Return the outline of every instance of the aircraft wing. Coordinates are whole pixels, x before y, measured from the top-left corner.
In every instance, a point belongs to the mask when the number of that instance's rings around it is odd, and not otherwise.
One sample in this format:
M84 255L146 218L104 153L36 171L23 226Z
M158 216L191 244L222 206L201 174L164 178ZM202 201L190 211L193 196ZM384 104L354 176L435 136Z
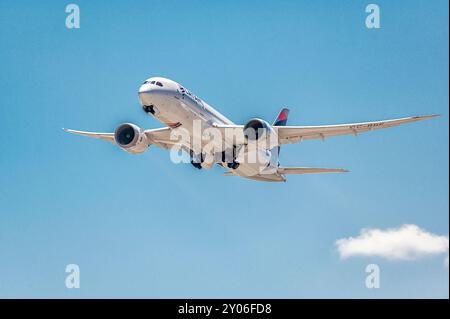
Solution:
M331 136L348 135L357 135L365 132L387 128L409 123L437 117L439 115L430 115L426 116L416 116L390 120L356 123L333 125L311 126L272 126L278 136L278 145L291 143L295 143L306 140L320 139L323 140ZM214 125L214 127L220 129L224 137L226 137L226 130L233 130L236 132L234 138L235 145L244 144L246 143L243 132L244 125Z
M114 133L103 133L93 132L81 131L63 128L64 131L73 134L80 135L89 137L94 138L105 140L115 144L114 135Z
M151 129L145 130L144 132L151 143L156 146L168 149L175 143L170 140L170 136L171 128L167 127L163 127L165 128ZM114 137L114 133L105 133L93 132L81 131L69 129L64 128L63 130L68 133L90 137L100 139L116 144Z
M170 139L170 135L172 130L172 128L168 127L163 127L165 128L152 129L148 129L144 131L147 136L147 137L151 142L154 145L161 148L168 149L178 142Z
M319 139L323 140L328 137L342 135L357 135L365 132L387 128L436 117L438 115L430 115L428 116L417 116L391 120L357 123L335 125L313 126L272 126L278 136L278 141L279 145L299 142L305 140ZM170 139L170 134L172 130L169 126L164 128L150 129L144 131L150 142L156 146L168 149L178 142ZM220 129L224 135L226 144L237 145L245 143L243 131L243 125L215 125L214 127ZM105 133L81 131L68 129L64 129L64 131L75 134L105 140L115 144L114 133ZM226 129L236 130L236 134L231 142L226 139L227 136Z
M439 115L430 115L428 116L417 116L398 119L380 121L335 125L313 126L279 126L281 127L274 126L274 128L277 132L278 136L279 144L283 144L294 143L306 140L319 139L323 140L328 137L342 135L357 135L365 132L387 128L418 121L432 118Z

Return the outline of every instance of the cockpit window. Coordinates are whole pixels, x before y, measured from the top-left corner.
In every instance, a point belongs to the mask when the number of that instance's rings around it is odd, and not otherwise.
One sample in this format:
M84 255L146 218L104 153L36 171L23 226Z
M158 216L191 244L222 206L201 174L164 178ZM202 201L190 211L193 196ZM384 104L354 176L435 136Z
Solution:
M147 83L154 84L155 84L161 87L163 87L163 84L160 82L158 82L154 80L151 81L147 80L142 84L149 84Z

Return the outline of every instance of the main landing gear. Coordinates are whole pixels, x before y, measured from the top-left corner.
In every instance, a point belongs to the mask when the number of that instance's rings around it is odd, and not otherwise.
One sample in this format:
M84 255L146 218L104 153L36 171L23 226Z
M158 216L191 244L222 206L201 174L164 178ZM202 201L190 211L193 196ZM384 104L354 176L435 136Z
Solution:
M202 164L204 160L202 154L196 155L192 154L194 153L192 151L190 155L191 157L191 163L194 167L198 169L202 169Z
M205 164L203 154L195 155L191 152L191 163L195 168L200 169L204 168L206 163ZM234 160L231 161L233 162L226 162L225 155L223 152L222 157L222 163L227 165L228 168L232 169L236 169L238 168L240 164ZM209 168L213 165L206 165L207 167L205 168Z
M191 163L195 168L200 169L202 169L202 167L201 163L196 163L192 160L191 159Z
M240 164L239 163L235 161L236 154L236 150L237 149L233 148L233 158L232 162L227 162L227 160L231 160L229 158L227 159L226 155L226 151L222 152L222 162L225 163L226 163L227 167L231 169L236 169L238 168Z
M230 163L227 163L227 167L231 169L236 169L238 168L240 164L234 161Z

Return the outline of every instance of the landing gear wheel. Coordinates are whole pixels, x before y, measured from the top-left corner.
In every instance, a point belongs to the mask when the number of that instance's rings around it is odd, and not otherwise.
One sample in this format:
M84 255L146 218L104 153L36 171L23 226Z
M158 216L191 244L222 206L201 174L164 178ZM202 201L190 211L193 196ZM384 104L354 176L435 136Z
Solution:
M233 163L227 163L228 168L232 169L236 169L238 168L240 164L236 162L231 162Z
M155 114L154 106L152 105L144 105L143 108L144 112L148 113Z
M202 169L203 157L203 155L199 155L199 157L195 157L196 160L194 162L194 155L192 151L191 153L191 163L194 167L198 169ZM200 162L198 161L199 159L200 161Z
M191 162L191 163L194 167L198 169L202 169L202 167L201 163L196 163L192 161Z

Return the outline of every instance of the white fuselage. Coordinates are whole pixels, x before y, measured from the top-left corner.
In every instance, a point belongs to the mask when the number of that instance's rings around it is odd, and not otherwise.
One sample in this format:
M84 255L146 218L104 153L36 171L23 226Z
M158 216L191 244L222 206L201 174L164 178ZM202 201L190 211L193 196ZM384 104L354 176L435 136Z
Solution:
M202 129L213 127L216 125L233 125L234 123L187 89L176 82L166 78L158 77L152 77L145 81L139 88L139 99L143 109L148 108L150 114L159 121L172 128L182 127L187 130L193 136L194 125L195 121L200 121ZM261 163L256 163L240 162L239 167L232 170L234 174L242 176L254 176L261 173ZM268 168L275 167L278 165L278 154L277 150L267 150L257 150L266 153L269 163L263 165ZM233 148L233 141L225 140L224 141L226 148Z

